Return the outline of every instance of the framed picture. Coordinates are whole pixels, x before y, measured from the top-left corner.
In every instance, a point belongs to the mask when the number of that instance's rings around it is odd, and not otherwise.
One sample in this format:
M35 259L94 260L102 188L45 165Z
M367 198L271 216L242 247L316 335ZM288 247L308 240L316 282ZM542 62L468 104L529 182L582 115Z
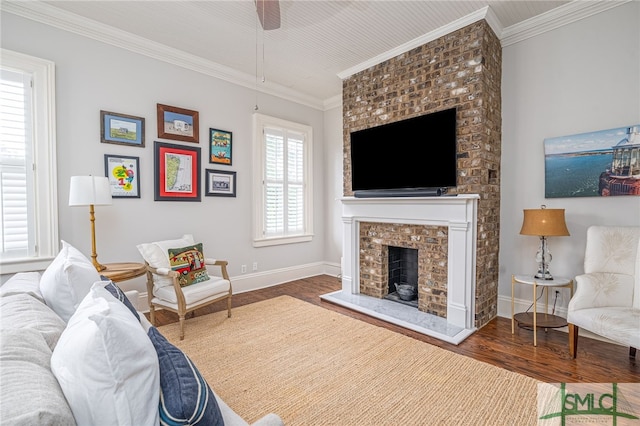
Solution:
M139 157L123 156L104 154L105 169L105 173L109 180L111 191L112 198L140 198L139 171Z
M155 197L155 201L201 201L200 190L200 148L175 145L156 141L154 153L155 170L154 175Z
M640 128L640 124L632 124L627 126L572 135L544 139L545 167L545 198L554 198L614 196L640 196Z
M101 143L108 143L132 146L141 147L145 147L145 118L105 111L100 111Z
M236 171L227 171L206 169L206 187L205 196L219 196L236 197Z
M157 123L158 137L161 138L188 142L199 143L199 115L197 111L190 110L161 104L157 104Z
M232 132L210 128L209 135L209 163L228 165L232 165Z

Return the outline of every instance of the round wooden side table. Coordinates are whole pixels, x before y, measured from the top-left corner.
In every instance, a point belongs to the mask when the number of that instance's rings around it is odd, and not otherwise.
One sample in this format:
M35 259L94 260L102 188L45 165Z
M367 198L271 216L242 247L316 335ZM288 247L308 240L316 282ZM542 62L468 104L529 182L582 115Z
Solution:
M108 263L103 265L107 267L99 273L114 282L120 282L142 276L146 274L146 267L143 263L125 262L120 263Z

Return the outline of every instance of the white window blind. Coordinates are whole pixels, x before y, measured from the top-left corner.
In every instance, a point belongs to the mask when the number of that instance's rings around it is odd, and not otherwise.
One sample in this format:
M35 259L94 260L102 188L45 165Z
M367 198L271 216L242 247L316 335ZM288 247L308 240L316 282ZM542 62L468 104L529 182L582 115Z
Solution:
M256 202L255 214L256 232L253 243L257 246L306 241L310 240L312 234L311 185L311 167L310 154L312 138L311 127L257 114L254 123L256 136L254 152L256 156L254 163L256 174L255 184Z
M57 216L57 185L55 160L54 63L1 48L2 60L0 67L0 264L3 274L44 269L55 255L58 247Z
M33 209L34 205L33 192L28 190L28 181L32 182L31 175L27 173L27 166L32 164L31 148L32 144L31 119L32 106L31 87L31 78L29 74L7 70L0 70L0 209L2 224L0 243L0 247L3 257L24 257L33 255L35 244L34 236L29 233L29 222L33 220Z

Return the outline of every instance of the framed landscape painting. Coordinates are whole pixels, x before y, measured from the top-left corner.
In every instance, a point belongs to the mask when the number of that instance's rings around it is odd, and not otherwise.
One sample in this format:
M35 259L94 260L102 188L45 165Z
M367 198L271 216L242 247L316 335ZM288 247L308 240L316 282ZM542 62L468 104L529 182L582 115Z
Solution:
M155 142L154 158L155 164L155 177L154 181L155 191L155 201L201 201L200 192L200 147L189 147L159 142Z
M145 118L105 111L100 111L101 142L124 145L141 147L145 147Z
M640 195L640 124L573 135L544 139L545 165L545 198Z

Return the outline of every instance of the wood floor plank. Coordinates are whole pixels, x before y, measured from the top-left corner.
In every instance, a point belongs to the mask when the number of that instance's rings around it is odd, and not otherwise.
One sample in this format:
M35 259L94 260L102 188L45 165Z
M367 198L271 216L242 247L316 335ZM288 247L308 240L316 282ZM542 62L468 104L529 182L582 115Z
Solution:
M511 319L497 317L458 345L450 344L331 303L321 300L320 295L342 289L339 278L323 275L294 281L263 289L233 295L233 306L236 307L284 295L288 295L381 327L403 334L424 342L543 381L552 383L565 382L619 383L640 382L640 355L635 358L628 358L628 348L583 337L579 338L577 359L570 358L568 351L568 336L566 332L550 329L546 332L538 330L538 347L533 347L533 331L517 328L515 334L511 334ZM177 315L166 311L158 311L156 317L157 326L178 321ZM201 315L226 309L226 302L221 302L198 310L194 315ZM184 332L188 334L188 320Z

